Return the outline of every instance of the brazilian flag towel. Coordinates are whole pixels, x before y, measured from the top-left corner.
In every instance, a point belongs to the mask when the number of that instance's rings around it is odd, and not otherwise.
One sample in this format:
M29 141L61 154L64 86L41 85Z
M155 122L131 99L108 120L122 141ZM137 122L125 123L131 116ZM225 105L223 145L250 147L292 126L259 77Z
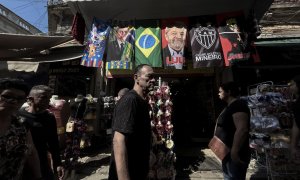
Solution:
M146 20L142 22L136 22L136 31L135 52L135 58L136 62L135 64L136 66L142 64L148 64L152 66L153 67L162 67L161 48L161 30L158 23L158 20ZM152 26L150 25L153 24Z

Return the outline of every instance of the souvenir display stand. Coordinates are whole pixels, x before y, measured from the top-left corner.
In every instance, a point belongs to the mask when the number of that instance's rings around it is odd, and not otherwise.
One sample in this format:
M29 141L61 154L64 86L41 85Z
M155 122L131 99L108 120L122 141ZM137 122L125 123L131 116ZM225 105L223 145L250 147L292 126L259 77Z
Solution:
M159 86L155 87L153 91L149 93L149 103L151 107L150 113L152 130L152 146L150 154L150 164L149 179L154 180L175 180L176 173L174 164L176 157L173 151L174 143L172 139L173 131L173 126L171 121L172 107L172 102L170 98L170 89L168 85L164 82L161 84L159 79Z
M265 168L268 178L272 180L277 179L300 179L299 168L300 166L293 163L292 162L289 155L290 129L292 127L293 115L291 111L291 101L292 99L287 86L279 85L274 85L273 82L265 82L253 85L248 87L248 97L241 97L247 100L251 113L250 126L251 129L250 134L250 146L254 151L253 157L257 160L256 163L257 168Z
M102 126L105 130L106 138L107 143L110 143L111 139L112 131L111 127L113 115L113 113L115 106L115 101L113 96L106 96L102 98L103 102L103 111L104 109L103 115L103 119Z
M87 131L89 135L91 135L95 134L96 128L96 108L97 98L93 98L89 93L86 97L87 98L86 109L84 116L84 119L87 124Z
M111 135L112 131L111 130L111 126L113 114L114 109L115 105L114 97L112 96L101 96L97 99L96 110L96 134L97 138L99 138L102 140L97 140L97 145L101 145L110 146L111 140Z

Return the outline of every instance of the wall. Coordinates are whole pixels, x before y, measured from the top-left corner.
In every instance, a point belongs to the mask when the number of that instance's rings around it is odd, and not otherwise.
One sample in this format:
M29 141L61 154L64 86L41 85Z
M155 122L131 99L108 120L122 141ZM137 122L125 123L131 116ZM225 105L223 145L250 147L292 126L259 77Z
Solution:
M7 8L0 4L0 32L3 33L22 34L35 34L42 33L41 31L23 19Z

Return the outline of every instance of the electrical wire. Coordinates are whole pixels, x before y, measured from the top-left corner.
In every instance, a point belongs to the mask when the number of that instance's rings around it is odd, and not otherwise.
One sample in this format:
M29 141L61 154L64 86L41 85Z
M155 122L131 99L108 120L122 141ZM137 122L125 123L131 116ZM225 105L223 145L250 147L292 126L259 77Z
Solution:
M47 10L45 10L43 14L33 23L33 25L42 24L43 19L45 18L47 14Z
M32 1L28 3L27 3L17 6L11 10L14 11L18 11L19 9L23 10L23 9L31 6L31 4L35 3Z
M46 30L44 29L47 28L48 24L44 28L45 24L46 23L43 23L44 20L47 16L47 8L46 8L48 0L9 0L9 2L15 1L16 6L15 7L11 9L14 13L19 14L20 17L24 17L24 13L25 15L28 11L28 14L32 17L29 19L33 19L29 23L40 29ZM32 14L32 8L35 8L33 9L36 13L36 15ZM41 10L40 6L43 6L43 12L39 11ZM20 2L22 1L23 3L21 4ZM39 8L37 7L38 5L39 7Z

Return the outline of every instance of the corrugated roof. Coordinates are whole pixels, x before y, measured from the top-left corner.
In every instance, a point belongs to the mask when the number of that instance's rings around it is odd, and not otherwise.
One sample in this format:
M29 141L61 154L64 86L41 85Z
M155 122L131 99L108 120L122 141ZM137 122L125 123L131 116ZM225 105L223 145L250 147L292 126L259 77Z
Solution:
M278 38L263 39L256 42L255 43L256 46L291 46L300 45L300 37L296 37L294 38Z

